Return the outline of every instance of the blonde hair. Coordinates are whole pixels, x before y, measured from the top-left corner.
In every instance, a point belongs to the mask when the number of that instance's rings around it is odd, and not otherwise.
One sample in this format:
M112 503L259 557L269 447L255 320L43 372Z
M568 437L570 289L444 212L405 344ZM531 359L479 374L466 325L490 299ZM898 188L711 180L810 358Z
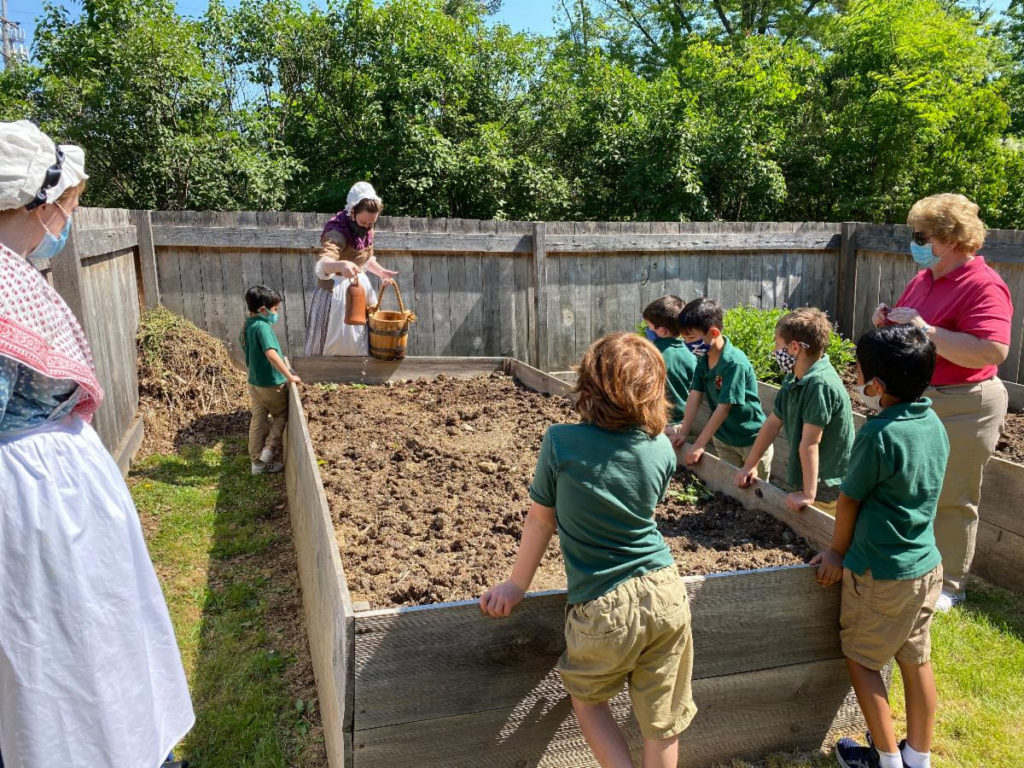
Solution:
M616 332L600 338L589 347L577 368L578 377L574 391L578 394L577 409L585 421L606 429L617 430L639 427L652 438L664 432L668 420L669 404L665 392L666 370L661 354L654 345L638 335L626 332Z
M72 197L77 194L79 199L84 192L88 181L84 180L78 184L64 190L58 198L54 202L64 205ZM25 213L25 207L21 206L0 211L0 221L11 220L17 216Z
M825 312L817 308L809 307L803 307L794 310L780 317L775 328L775 333L786 342L797 341L804 345L811 356L818 357L827 349L831 330L831 325Z
M944 193L926 197L916 202L909 212L907 222L915 230L936 238L941 242L955 245L957 249L967 253L974 253L982 246L986 235L986 227L978 216L979 206L961 194Z

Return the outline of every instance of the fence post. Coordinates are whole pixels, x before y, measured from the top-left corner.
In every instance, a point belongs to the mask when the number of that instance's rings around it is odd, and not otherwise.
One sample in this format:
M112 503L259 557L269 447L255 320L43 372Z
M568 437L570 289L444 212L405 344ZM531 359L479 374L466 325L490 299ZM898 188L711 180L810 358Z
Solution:
M76 317L91 343L92 338L90 318L86 317L81 264L78 251L78 226L73 224L68 234L67 242L61 251L51 259L50 264L54 289L59 293Z
M842 333L849 338L853 336L854 326L855 301L857 282L857 233L859 225L857 222L842 222L841 227L841 245L839 253L836 303L837 311L837 322Z
M138 247L138 253L142 287L141 306L145 309L151 309L161 304L151 219L151 213L147 210L132 210L130 214L131 220L136 228Z
M533 231L533 265L534 301L532 309L533 320L531 324L533 336L531 340L531 364L543 371L549 371L549 348L547 335L540 329L540 321L546 314L547 291L546 286L546 222L534 222Z

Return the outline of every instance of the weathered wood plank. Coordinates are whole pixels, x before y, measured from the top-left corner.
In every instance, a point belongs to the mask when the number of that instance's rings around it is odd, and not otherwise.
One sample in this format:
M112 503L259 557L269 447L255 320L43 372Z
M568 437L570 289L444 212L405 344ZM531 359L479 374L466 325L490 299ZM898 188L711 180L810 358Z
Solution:
M291 250L316 249L319 245L321 230L317 228L283 230L269 227L240 229L228 227L154 225L154 237L157 245L168 246L222 247L252 249ZM464 233L396 232L380 231L375 235L374 248L376 254L395 252L446 252L525 253L532 251L531 238L527 235Z
M910 255L911 230L908 226L882 227L867 225L861 225L861 230L858 236L858 249ZM991 232L985 243L979 252L985 256L986 261L1014 264L1024 264L1024 244L1005 241L1005 235L994 237Z
M818 748L832 733L861 728L859 713L851 695L845 661L834 659L693 681L693 694L700 710L691 725L680 737L680 755L691 768L720 764L741 757L758 758L769 752L783 749ZM536 690L512 707L355 732L353 743L356 768L407 768L435 765L457 768L479 767L481 755L486 755L488 768L584 768L598 765L579 732L566 695L558 695L556 680L535 680ZM640 746L639 734L630 713L629 700L624 693L612 700L613 714L625 730L634 754ZM474 685L485 688L489 681L477 679Z
M1009 400L1009 409L1012 411L1019 411L1024 410L1024 385L1004 380L1003 382L1007 389Z
M136 416L135 420L122 437L120 445L111 453L123 476L127 477L130 470L131 464L141 447L144 437L144 425L143 420L140 416Z
M972 568L972 572L1000 586L1024 593L1024 536L1011 532L982 519L979 523L976 544L976 553ZM1021 507L1017 505L1016 509L1020 515Z
M81 229L78 233L78 248L77 252L80 260L86 260L96 257L135 247L138 243L138 239L135 225L128 226Z
M836 291L836 319L842 333L848 337L853 337L855 323L854 319L858 266L857 249L859 224L855 222L844 222L841 226L841 246L838 257Z
M160 287L155 249L153 239L151 216L150 211L140 210L133 210L131 214L136 231L143 289L142 304L147 309L161 305Z
M352 730L354 688L352 681L354 651L353 610L342 566L333 524L320 477L297 387L290 384L289 418L285 438L285 479L310 650L329 765L333 768L342 768L351 763L351 744L346 744L346 733Z
M779 233L753 232L732 233L719 231L705 234L689 233L667 234L622 233L615 235L578 234L548 235L548 252L622 253L627 252L691 252L698 251L717 252L746 251L761 252L765 251L836 250L840 247L840 233Z
M549 370L552 366L549 340L547 332L551 319L548 313L551 303L549 277L550 268L546 256L546 223L535 221L533 235L533 266L531 284L533 295L529 306L530 312L529 321L532 345L532 363L545 370Z
M293 356L292 361L293 370L306 382L383 384L388 381L412 380L422 377L430 378L442 374L455 377L473 377L504 369L504 357L407 357L400 361L383 361L370 357L315 357Z
M548 680L557 696L562 691L553 667L564 647L564 591L533 595L507 619L496 621L483 616L474 600L420 608L371 611L356 617L355 676L359 706L354 724L357 731L502 707L512 707L530 695L540 680ZM694 680L841 657L838 630L839 588L821 589L811 568L800 566L684 578L691 607L695 659Z
M569 396L573 387L562 380L552 375L535 368L521 361L510 358L504 358L503 369L506 374L512 376L534 391L544 394Z

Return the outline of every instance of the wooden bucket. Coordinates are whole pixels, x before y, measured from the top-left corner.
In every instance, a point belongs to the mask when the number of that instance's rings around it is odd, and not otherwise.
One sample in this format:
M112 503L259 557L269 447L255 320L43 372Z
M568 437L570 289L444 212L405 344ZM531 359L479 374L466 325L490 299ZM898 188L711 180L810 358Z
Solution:
M397 283L393 280L383 286L377 303L369 308L367 313L369 336L369 350L372 357L383 360L402 360L405 356L409 326L416 321L416 315L411 311L406 310ZM393 286L398 300L399 311L379 310L388 285Z

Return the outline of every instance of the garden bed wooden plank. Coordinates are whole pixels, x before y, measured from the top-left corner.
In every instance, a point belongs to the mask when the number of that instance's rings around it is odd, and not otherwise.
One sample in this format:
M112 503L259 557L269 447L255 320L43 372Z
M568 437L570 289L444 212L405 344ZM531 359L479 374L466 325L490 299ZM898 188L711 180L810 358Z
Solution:
M689 728L680 736L680 753L689 767L709 766L741 757L759 758L775 750L819 747L832 733L860 728L861 719L851 694L845 660L834 659L695 680L692 692L700 710ZM531 697L509 707L355 732L353 742L356 768L418 768L443 765L447 768L474 768L484 763L490 768L580 768L598 765L578 729L566 694L556 697ZM639 749L640 737L629 711L629 699L624 692L611 701L614 715L624 727L633 750ZM475 683L482 688L491 682L482 676Z
M530 596L509 618L497 620L483 617L475 600L413 608L385 609L355 615L355 687L360 704L355 716L355 730L360 730L503 707L510 707L533 695L563 695L554 665L563 650L565 591ZM724 675L841 657L838 633L839 588L821 589L808 565L683 578L691 604L695 650L694 679Z
M289 387L289 416L284 445L285 478L310 650L317 687L320 712L331 768L341 768L351 761L351 739L353 695L353 611L334 531L297 387L292 383Z
M734 482L737 468L706 452L698 463L688 468L703 481L709 489L720 492L738 501L747 509L767 512L785 524L815 547L824 548L830 547L835 519L816 507L809 506L796 513L789 511L785 506L786 491L760 480L751 488L738 488ZM677 456L681 466L684 449L678 449Z
M310 357L298 356L292 358L292 368L304 381L326 383L360 383L370 385L384 384L389 381L436 377L441 374L454 377L472 377L503 370L505 358L497 357L408 357L400 361L383 361L370 357Z

